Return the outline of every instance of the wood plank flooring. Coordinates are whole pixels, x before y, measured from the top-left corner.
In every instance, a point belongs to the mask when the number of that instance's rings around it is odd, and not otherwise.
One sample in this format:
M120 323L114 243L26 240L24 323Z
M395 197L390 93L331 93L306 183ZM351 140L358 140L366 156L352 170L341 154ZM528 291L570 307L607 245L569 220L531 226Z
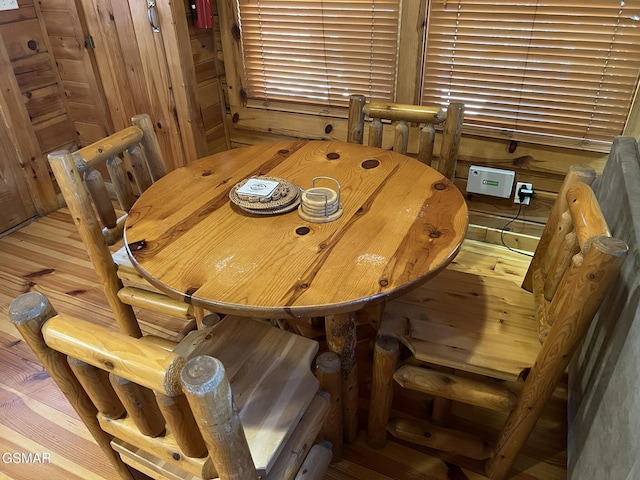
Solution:
M8 320L8 307L13 298L24 292L35 290L47 294L58 311L84 317L101 324L114 326L111 313L68 212L63 210L36 221L0 239L0 386L0 478L62 480L85 479L114 479L116 475L80 420ZM345 448L342 460L333 464L325 478L333 480L406 480L484 479L480 464L391 441L381 450L369 449L362 432L357 441ZM520 480L560 480L566 478L566 384L559 387L516 463L512 478ZM487 269L518 282L529 259L512 253L501 247L467 242L452 268L470 271ZM370 372L369 347L372 334L365 326L359 334L361 428L365 423ZM457 420L490 437L502 418L478 409L456 406L454 412ZM145 333L171 336L180 329L180 322L145 312L138 312ZM398 397L394 408L417 412L426 407L424 397ZM31 455L31 463L10 462L13 453Z

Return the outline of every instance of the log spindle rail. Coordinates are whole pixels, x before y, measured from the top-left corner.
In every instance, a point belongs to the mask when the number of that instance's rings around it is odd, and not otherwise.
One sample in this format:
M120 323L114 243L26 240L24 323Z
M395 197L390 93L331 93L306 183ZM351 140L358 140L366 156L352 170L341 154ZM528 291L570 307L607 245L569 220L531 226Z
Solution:
M143 153L142 149L138 146L133 146L128 149L129 158L132 174L134 177L136 186L138 187L138 194L147 189L153 182L150 171L147 165L150 161L148 156Z
M108 247L104 240L101 227L96 221L95 213L90 207L91 203L84 187L82 179L71 154L51 154L48 159L65 198L78 198L78 201L68 202L68 206L93 265L99 280L103 286L108 301L120 330L133 337L140 338L142 334L132 307L118 300L117 293L123 286L122 282L117 276L117 267L113 261Z
M190 457L203 457L208 454L206 445L199 430L194 417L190 409L186 398L183 394L171 396L156 393L156 400L159 408L166 422L168 430L170 430L183 453Z
M475 435L444 427L422 420L411 420L407 418L399 417L394 417L390 421L387 427L388 431L398 438L417 444L443 451L452 453L462 454L466 457L478 460L484 460L490 458L492 453L491 446L485 441Z
M118 156L114 156L107 159L106 164L109 175L116 194L117 199L120 206L123 211L129 211L136 199L132 186L128 178L123 159Z
M60 314L47 322L42 329L44 338L50 347L67 355L108 371L115 375L126 378L139 385L166 395L175 395L180 393L180 389L174 378L185 363L185 358L149 342L145 342L122 333L112 331L103 326L84 323L75 324L71 336L67 330L74 319L68 315ZM116 352L126 352L126 356L121 356ZM95 338L101 338L101 343L97 343Z
M320 384L320 389L327 392L330 396L331 402L329 413L320 433L320 438L327 440L332 444L333 454L333 462L339 461L342 457L343 441L343 424L342 379L341 364L339 356L333 352L325 352L316 357L316 370L315 372Z
M394 132L394 143L393 150L399 152L406 152L408 147L409 133L409 128L408 123L404 120L400 120L396 125Z
M110 419L117 419L122 417L126 412L125 407L118 397L110 382L108 373L87 363L72 357L67 357L70 367L94 404L98 409L101 414Z
M567 210L561 215L556 229L556 233L550 241L549 246L550 257L553 256L553 261L549 267L544 285L544 297L547 301L551 301L564 272L569 265L571 259L579 250L577 239L573 227L571 216Z
M431 422L437 426L442 426L446 425L450 422L451 416L452 400L444 396L435 396L433 400L431 408ZM438 370L443 370L443 373L454 373L454 369L446 368L442 368Z
M115 228L117 221L117 216L110 199L103 177L99 171L92 168L89 168L84 171L84 182L96 208L96 211L100 220L105 227L109 229Z
M373 118L369 130L369 145L381 148L383 141L383 124L380 118Z
M151 119L148 115L141 114L133 117L132 120L133 125L139 128L143 133L141 144L144 150L142 153L148 166L150 177L155 182L167 174L166 166L158 140L154 133L154 128Z
M559 190L557 199L552 208L547 223L547 228L545 228L539 241L537 249L543 252L550 252L549 248L549 244L561 220L562 214L567 210L566 195L570 187L577 183L583 183L590 186L596 178L596 172L592 167L580 164L571 165ZM550 267L554 260L551 253L540 258L532 258L531 267L527 273L523 282L522 287L529 292L533 292L532 275L535 270L540 270L545 278L547 277Z
M506 413L512 410L517 402L517 396L506 387L496 384L491 384L474 379L458 376L453 373L441 372L412 365L403 365L393 374L393 378L404 388L477 406L493 411Z
M539 320L539 337L542 342L546 339L554 320L552 316L547 315L547 311L553 311L551 305L558 289L566 273L570 268L575 256L581 252L583 254L588 250L590 243L601 236L610 236L610 232L593 192L589 184L577 182L566 189L565 198L566 211L560 212L553 235L548 239L548 246L541 261L541 273L535 277L538 281L533 284L534 292L538 290L543 293L544 301L540 295L536 295L536 300L542 302L541 310L542 316ZM543 267L548 270L542 272Z
M367 441L368 445L374 448L381 448L386 443L386 427L389 420L389 413L391 409L393 376L400 354L400 347L398 341L393 337L381 335L377 339L374 348L374 364L371 391L371 404L379 407L369 409Z
M118 375L110 374L109 379L118 397L127 411L128 415L142 434L152 437L157 437L164 433L165 429L165 422L156 401L152 391Z
M364 95L352 95L349 100L349 119L347 138L347 142L362 144L364 137L364 116L363 109L366 102L366 99Z
M461 140L463 122L465 107L463 103L453 102L448 105L446 116L440 153L438 163L438 171L444 175L448 179L453 180L455 176L455 171L457 162L459 145Z

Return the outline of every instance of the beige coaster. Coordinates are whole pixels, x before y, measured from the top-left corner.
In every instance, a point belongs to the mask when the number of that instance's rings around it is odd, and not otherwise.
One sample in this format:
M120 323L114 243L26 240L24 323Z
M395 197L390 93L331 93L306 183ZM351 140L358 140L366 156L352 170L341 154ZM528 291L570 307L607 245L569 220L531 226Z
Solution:
M333 221L339 218L343 214L343 210L340 206L333 214L327 216L321 215L310 215L303 211L302 204L298 208L298 213L301 218L307 221L314 223L325 223Z
M242 187L249 179L246 179L239 183L230 191L229 195L230 201L244 210L254 211L257 210L268 210L275 211L290 206L299 201L300 191L299 187L284 179L273 177L262 176L253 178L275 181L279 184L269 196L259 196L241 195L237 193L238 189ZM294 205L291 209L295 208Z

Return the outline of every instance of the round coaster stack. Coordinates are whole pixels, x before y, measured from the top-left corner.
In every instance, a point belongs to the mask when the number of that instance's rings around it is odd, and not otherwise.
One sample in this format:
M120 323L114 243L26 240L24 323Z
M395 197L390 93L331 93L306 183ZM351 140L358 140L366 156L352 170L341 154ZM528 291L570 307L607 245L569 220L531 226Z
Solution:
M305 220L316 223L321 223L333 221L342 215L342 210L339 195L335 190L325 187L314 187L302 192L301 203L298 208L299 216Z
M230 201L244 211L256 215L274 215L288 212L297 208L300 203L300 188L294 184L284 179L276 177L261 176L253 178L278 182L279 184L269 196L255 196L240 194L237 191L250 179L246 179L236 185L229 193Z

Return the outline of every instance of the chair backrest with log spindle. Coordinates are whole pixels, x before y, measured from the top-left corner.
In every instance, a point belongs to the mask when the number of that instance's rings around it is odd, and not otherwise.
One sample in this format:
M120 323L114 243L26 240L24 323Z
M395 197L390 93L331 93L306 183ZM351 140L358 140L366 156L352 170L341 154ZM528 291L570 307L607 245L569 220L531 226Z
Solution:
M435 125L443 125L441 149L438 161L438 171L451 180L454 178L457 161L464 114L464 103L449 103L446 113L438 106L423 106L392 103L366 103L366 98L362 95L351 95L349 104L348 133L347 142L363 144L364 134L365 116L372 119L368 136L368 142L370 146L382 147L383 139L383 120L397 122L395 128L393 150L406 155L409 141L409 123L415 123L424 125L420 131L419 145L417 159L430 166L432 163L435 140Z
M608 290L618 275L629 249L625 242L611 235L591 185L596 176L594 169L585 165L572 165L566 176L522 285L531 295L526 294L516 283L491 270L483 274L453 269L443 272L451 283L445 295L431 282L387 304L382 329L393 336L379 336L374 355L374 370L368 434L372 445L383 445L388 433L409 441L467 457L486 461L484 470L489 478L502 480L508 476L516 458L565 372L572 357L585 335ZM463 430L447 428L448 402L452 400L508 414L501 431L491 446L484 437L473 434L473 426ZM405 389L415 390L434 397L431 423L399 417L389 420L392 393L390 377ZM395 368L400 354L399 341L407 346L413 360ZM425 369L415 363L439 367Z
M127 213L139 195L153 183L165 175L165 165L160 147L150 118L146 113L132 117L132 125L75 152L60 151L49 154L49 161L61 191L75 223L121 331L138 338L141 334L131 305L189 320L194 317L193 307L160 293L135 272L123 247L113 254L108 248L121 240ZM119 214L114 208L111 196L101 172L105 166L123 214ZM135 278L124 287L122 278Z
M319 432L329 409L328 395L318 392L318 382L309 366L318 348L317 342L249 319L229 316L209 329L193 331L171 349L167 342L155 342L149 337L135 338L69 315L57 314L43 294L31 292L14 299L9 310L11 320L75 409L122 478L131 479L126 463L157 478L223 479L291 479L299 469Z

